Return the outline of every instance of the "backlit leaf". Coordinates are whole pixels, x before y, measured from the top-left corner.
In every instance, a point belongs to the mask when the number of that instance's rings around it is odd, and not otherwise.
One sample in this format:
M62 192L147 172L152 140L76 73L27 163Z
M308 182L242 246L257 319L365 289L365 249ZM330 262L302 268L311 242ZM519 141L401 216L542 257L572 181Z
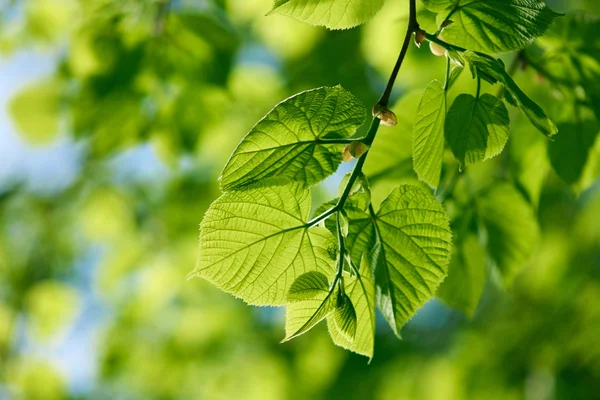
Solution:
M335 245L332 235L326 229L318 227L308 228L305 223L311 210L310 191L300 185L296 185L253 189L241 192L226 193L212 204L201 224L199 257L197 266L191 275L207 279L223 290L229 292L251 304L262 305L281 305L285 303L291 284L303 273L311 271L320 272L329 277L333 262L330 251Z
M324 87L300 93L280 103L252 128L237 147L225 167L220 179L223 190L239 189L254 184L267 186L295 181L310 185L318 182L335 172L341 162L344 146L343 141L353 134L363 123L365 116L365 110L359 100L340 86ZM343 144L335 142L341 139Z
M445 136L454 155L461 165L466 166L487 160L501 153L508 139L509 129L509 119L508 112L503 102L489 94L483 94L477 98L469 94L461 94L454 101L448 112L445 124Z
M371 19L383 6L385 0L275 0L272 12L288 16L313 25L324 26L330 29L347 29L361 24Z

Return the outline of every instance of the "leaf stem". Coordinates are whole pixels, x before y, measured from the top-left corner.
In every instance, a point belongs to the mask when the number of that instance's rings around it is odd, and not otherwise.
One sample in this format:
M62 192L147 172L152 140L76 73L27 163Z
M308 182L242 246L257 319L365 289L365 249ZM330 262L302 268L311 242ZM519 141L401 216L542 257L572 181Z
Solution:
M417 21L416 12L416 0L410 0L409 5L409 20L407 29L402 47L395 65L384 91L378 102L378 104L384 107L388 105L392 90L409 47L411 36L420 29Z
M382 95L377 104L381 106L386 107L389 102L390 96L395 82L406 55L411 37L415 32L420 31L416 11L416 0L409 0L409 21L403 44L396 63L388 81L388 83ZM309 221L305 225L305 227L310 227L315 225L329 217L338 211L343 209L347 200L351 193L354 184L362 172L362 169L369 153L368 151L359 157L354 167L350 177L336 205ZM377 116L373 116L367 135L363 138L355 139L364 143L370 147L373 143L379 128L381 121Z

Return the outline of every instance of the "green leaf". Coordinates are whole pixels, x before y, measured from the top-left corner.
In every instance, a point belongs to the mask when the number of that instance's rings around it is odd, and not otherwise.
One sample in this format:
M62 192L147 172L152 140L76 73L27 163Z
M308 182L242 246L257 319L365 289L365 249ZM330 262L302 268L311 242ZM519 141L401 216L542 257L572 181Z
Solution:
M287 298L287 302L292 302L305 300L314 298L316 296L321 292L328 292L329 288L327 277L322 272L312 271L301 275L294 281L289 290Z
M499 82L503 84L506 90L507 98L512 100L508 103L516 104L533 125L546 136L552 136L558 131L556 125L548 118L543 110L523 92L506 71L503 64L499 61L492 58L467 51L463 55L478 76L492 84Z
M474 235L468 235L461 243L454 247L453 256L449 266L448 276L444 281L440 287L437 295L448 305L461 311L469 317L472 317L478 305L485 285L486 277L486 256L484 250Z
M288 341L307 332L315 326L335 310L335 297L329 291L321 292L316 292L314 297L300 301L289 303L286 307L286 323L285 327L286 335L282 342Z
M46 144L54 140L58 132L60 119L60 105L62 93L62 86L60 82L56 80L46 80L26 87L17 93L15 97L10 100L9 109L17 128L27 142L34 144Z
M441 82L434 80L427 88L420 102L415 123L413 130L413 162L414 168L420 180L424 181L433 188L437 188L439 184L442 166L444 147L444 123L446 116L446 96L444 88Z
M361 24L371 19L383 6L385 0L275 0L272 12L287 16L313 25L324 26L330 29L347 29Z
M338 296L337 304L333 314L333 322L337 331L347 340L351 342L354 340L357 328L357 315L351 300L350 299L347 294L343 293Z
M576 123L570 123L560 124L559 134L554 137L555 141L548 143L548 153L550 160L552 166L556 172L566 183L573 184L579 181L586 165L590 151L593 147L600 128L597 121L593 119L589 119Z
M522 188L530 203L535 207L537 207L544 182L548 173L550 165L548 160L547 151L547 146L552 143L548 141L534 130L530 129L529 123L522 118L518 118L512 129L519 134L512 135L509 143L510 165L510 172L520 188ZM558 135L562 135L562 131Z
M318 182L335 172L342 160L344 144L350 142L348 139L365 120L365 109L358 99L340 86L324 87L300 93L280 103L252 128L233 153L220 177L221 185L224 191L241 189L254 183L263 186L286 184L290 181L295 181L310 185Z
M415 186L403 185L394 189L382 203L377 215L369 215L359 210L347 210L351 225L347 243L354 259L365 253L373 251L372 267L376 286L376 303L396 334L400 331L401 327L431 298L446 275L451 253L452 244L448 218L442 207L431 194Z
M443 35L445 40L456 45L472 50L493 53L511 51L524 48L537 37L544 35L556 17L561 15L553 11L541 0L458 0L452 1L432 2L434 10L438 12L438 20L440 24L447 20L454 22L443 30ZM444 5L449 5L448 9L440 10Z
M339 346L370 358L373 358L375 325L375 294L373 281L371 277L371 269L368 261L365 257L361 263L360 272L360 277L344 277L345 287L345 291L352 303L356 316L356 332L352 341L341 332L338 324L333 322L330 314L328 318L328 324L329 332L335 344Z
M448 10L458 5L459 0L422 0L427 9L430 11L437 13Z
M508 139L509 129L509 119L508 112L503 102L491 94L484 94L478 97L467 94L460 94L449 109L445 124L445 136L454 155L463 167L487 160L501 153Z
M197 266L191 275L207 279L223 290L243 299L250 304L261 305L283 305L293 281L305 272L316 271L330 277L334 261L331 256L331 248L336 246L334 238L329 231L320 227L308 228L305 222L311 210L310 191L298 183L288 186L257 188L241 192L226 193L212 204L206 214L200 228L200 252Z
M477 198L476 203L479 216L487 233L487 251L498 267L505 281L510 282L515 275L525 264L533 253L539 237L539 231L535 215L531 207L523 197L511 184L501 183L494 186Z

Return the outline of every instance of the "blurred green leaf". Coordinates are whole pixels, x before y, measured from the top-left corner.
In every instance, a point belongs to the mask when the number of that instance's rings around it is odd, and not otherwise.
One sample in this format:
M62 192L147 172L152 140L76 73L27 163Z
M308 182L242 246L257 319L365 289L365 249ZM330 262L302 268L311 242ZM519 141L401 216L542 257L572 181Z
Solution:
M18 129L26 141L32 144L46 144L54 140L59 130L61 103L63 87L61 82L56 79L48 79L34 84L31 84L20 91L17 94L11 101L9 105L10 112Z
M600 126L596 120L590 119L584 121L571 123L559 124L559 133L555 136L553 141L548 144L548 153L552 167L556 172L566 183L573 184L580 179L588 159L589 153L593 146L600 131Z
M501 183L495 185L476 199L477 210L487 235L487 249L489 256L493 259L506 282L510 282L531 257L539 241L539 229L535 215L531 207L523 197L511 184Z
M485 285L486 277L486 255L484 250L474 235L469 235L461 239L461 243L454 246L453 255L448 268L448 276L440 286L437 296L450 306L459 310L468 316L472 317L478 305Z

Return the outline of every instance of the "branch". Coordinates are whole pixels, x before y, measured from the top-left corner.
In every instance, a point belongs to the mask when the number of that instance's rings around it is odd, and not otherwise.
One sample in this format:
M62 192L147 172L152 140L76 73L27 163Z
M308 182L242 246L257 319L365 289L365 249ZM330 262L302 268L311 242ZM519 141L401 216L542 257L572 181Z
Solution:
M391 74L384 92L379 100L377 104L384 107L388 105L392 90L409 47L411 36L420 29L416 16L416 0L410 0L409 19L408 25L403 44L399 55L393 70Z

